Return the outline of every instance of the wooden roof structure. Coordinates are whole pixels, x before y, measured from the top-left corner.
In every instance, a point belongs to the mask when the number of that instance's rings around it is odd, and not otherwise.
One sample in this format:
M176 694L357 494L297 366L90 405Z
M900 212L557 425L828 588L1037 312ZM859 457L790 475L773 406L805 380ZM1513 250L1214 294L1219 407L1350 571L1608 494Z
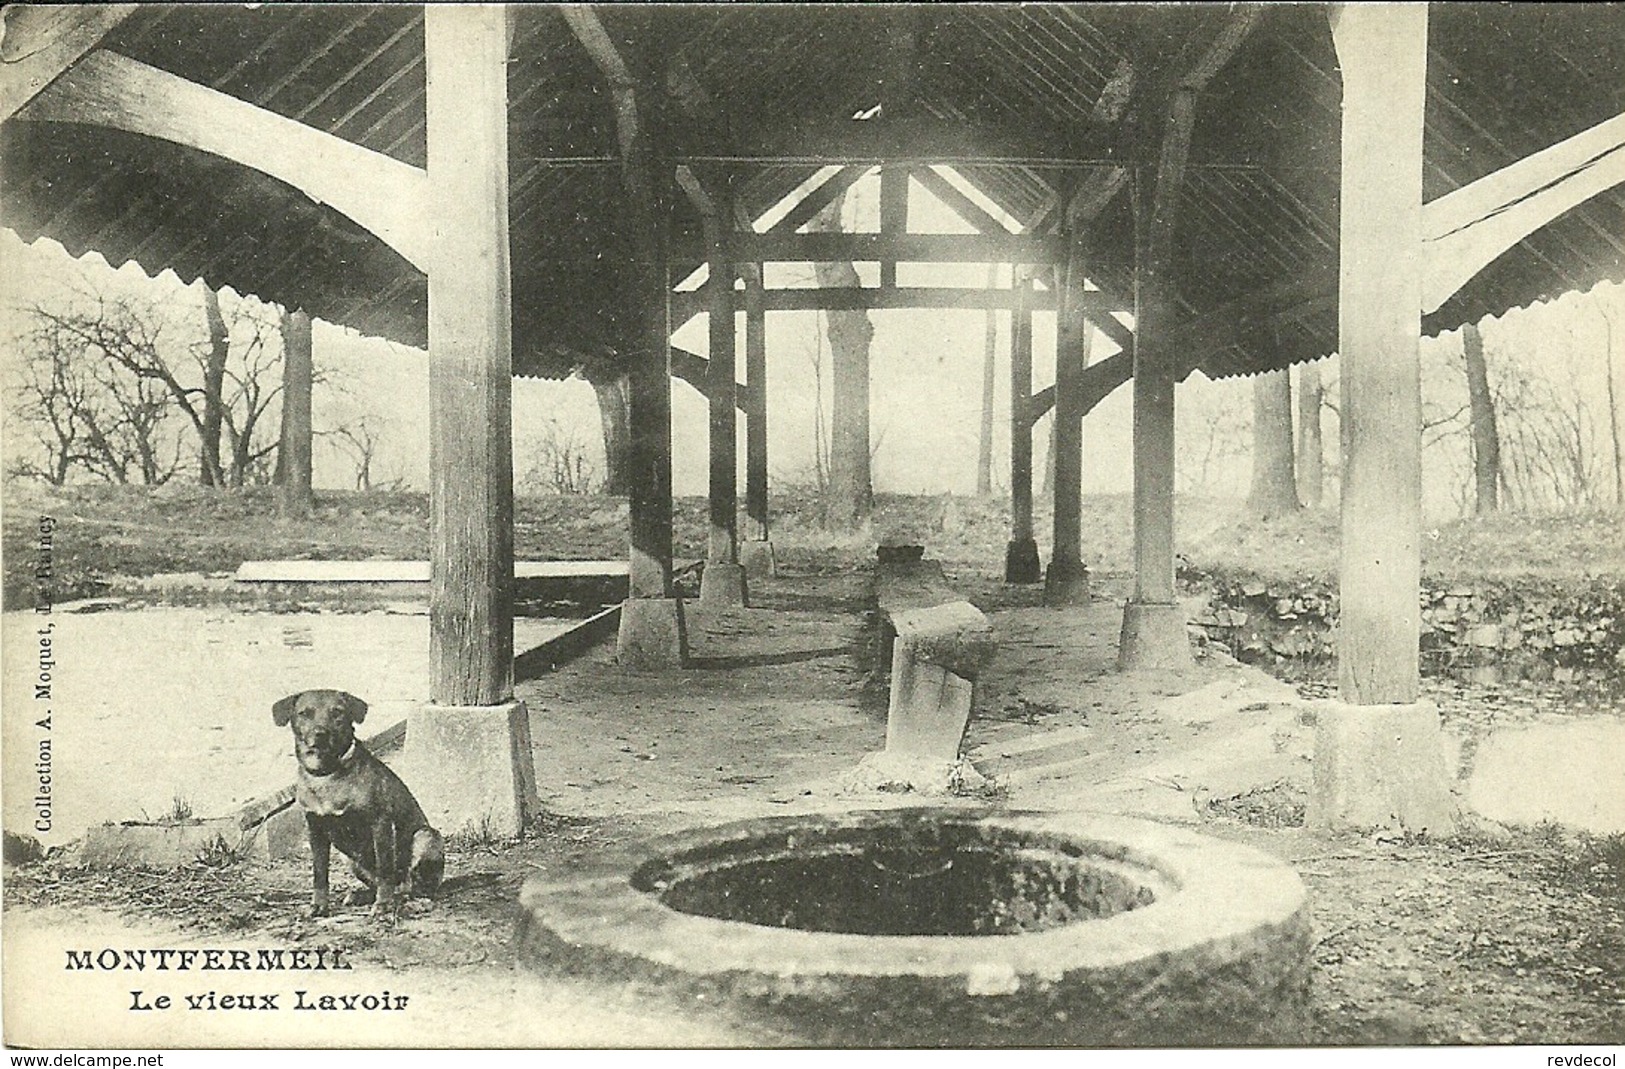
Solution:
M676 277L703 261L702 219L676 182L679 166L711 184L725 177L744 216L755 218L829 164L845 184L880 162L908 167L927 182L930 164L950 164L1019 220L1081 187L1111 188L1089 226L1089 276L1125 308L1132 304L1136 176L1156 163L1156 124L1140 111L1159 79L1228 17L1223 5L625 5L597 9L641 106L662 116L660 190ZM423 15L418 5L141 5L101 8L113 24L96 51L0 126L0 219L27 240L52 237L70 250L205 280L409 345L426 344L426 275L387 226L298 182L299 166L280 176L105 114L101 123L63 122L99 92L202 98L228 133L254 126L235 101L360 147L380 178L377 200L398 200L396 226L410 228L411 180L425 164ZM1425 173L1430 261L1488 258L1468 279L1438 278L1423 323L1433 332L1625 274L1625 188L1618 183L1618 119L1625 107L1625 6L1436 4L1430 30ZM1322 5L1268 6L1257 27L1203 92L1185 174L1174 261L1179 346L1209 376L1251 373L1335 349L1340 76ZM611 372L635 341L626 197L619 171L615 87L556 6L516 7L508 76L515 373L558 378L582 367ZM1049 255L996 234L984 243L826 236L816 246L782 235L740 249L745 256L959 259ZM1617 177L1501 251L1492 232L1513 209L1549 211L1550 191L1590 172ZM1556 155L1542 180L1505 198L1477 181L1601 126L1604 133ZM0 60L27 63L27 45L77 8L12 9ZM804 295L768 307L807 306Z

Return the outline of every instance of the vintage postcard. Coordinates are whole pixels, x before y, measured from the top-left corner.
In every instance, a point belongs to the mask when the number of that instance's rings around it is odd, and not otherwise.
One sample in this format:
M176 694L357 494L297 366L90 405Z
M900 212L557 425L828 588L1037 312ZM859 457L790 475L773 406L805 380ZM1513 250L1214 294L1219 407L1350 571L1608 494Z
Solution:
M16 1050L476 1048L1230 1048L1576 1045L1550 1064L1614 1065L1625 1024L1625 10L1613 4L182 4L7 5L0 14L0 509L3 514L3 1043Z

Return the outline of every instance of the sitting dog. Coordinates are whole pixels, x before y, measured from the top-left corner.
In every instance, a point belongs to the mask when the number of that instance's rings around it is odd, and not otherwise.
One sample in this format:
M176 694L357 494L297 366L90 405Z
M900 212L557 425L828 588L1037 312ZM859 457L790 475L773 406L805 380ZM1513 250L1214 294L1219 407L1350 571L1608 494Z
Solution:
M354 725L364 720L368 706L360 698L340 690L314 689L287 696L272 706L276 726L291 725L299 769L295 796L305 812L313 867L312 916L328 913L330 848L334 846L351 860L354 872L368 889L350 898L355 904L373 903L375 913L394 917L402 896L432 894L440 884L444 867L443 838L429 824L420 806L402 780L355 739Z

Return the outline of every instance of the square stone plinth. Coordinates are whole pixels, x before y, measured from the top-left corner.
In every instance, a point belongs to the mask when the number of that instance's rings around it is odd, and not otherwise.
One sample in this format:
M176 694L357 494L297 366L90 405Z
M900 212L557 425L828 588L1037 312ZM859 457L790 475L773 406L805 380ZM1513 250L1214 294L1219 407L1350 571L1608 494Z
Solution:
M516 701L494 706L451 706L428 704L414 711L408 719L406 749L400 770L431 824L444 834L475 832L500 837L519 837L530 818L540 812L527 711L523 703Z
M709 562L705 566L701 578L700 603L703 607L717 609L742 608L747 604L746 568L739 563Z
M674 598L629 598L623 603L617 642L617 661L621 666L637 670L654 670L680 668L686 662L688 651L686 623L682 600Z
M1332 702L1317 709L1312 789L1307 812L1308 826L1324 830L1395 828L1438 835L1451 833L1456 828L1457 808L1450 786L1437 708L1430 702L1400 705L1358 706Z
M739 558L748 576L759 578L770 578L776 576L776 558L773 542L766 540L747 540L740 543L739 550Z
M1123 670L1188 668L1194 663L1186 626L1186 613L1180 604L1163 604L1130 600L1125 604L1119 651L1119 667Z

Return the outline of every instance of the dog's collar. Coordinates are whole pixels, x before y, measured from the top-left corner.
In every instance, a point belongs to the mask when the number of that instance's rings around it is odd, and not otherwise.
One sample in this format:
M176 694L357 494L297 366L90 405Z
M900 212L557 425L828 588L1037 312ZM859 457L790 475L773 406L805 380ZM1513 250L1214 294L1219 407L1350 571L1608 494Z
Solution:
M352 739L350 746L339 758L333 770L325 774L305 773L315 778L324 779L346 771L354 765L358 757L358 740Z

